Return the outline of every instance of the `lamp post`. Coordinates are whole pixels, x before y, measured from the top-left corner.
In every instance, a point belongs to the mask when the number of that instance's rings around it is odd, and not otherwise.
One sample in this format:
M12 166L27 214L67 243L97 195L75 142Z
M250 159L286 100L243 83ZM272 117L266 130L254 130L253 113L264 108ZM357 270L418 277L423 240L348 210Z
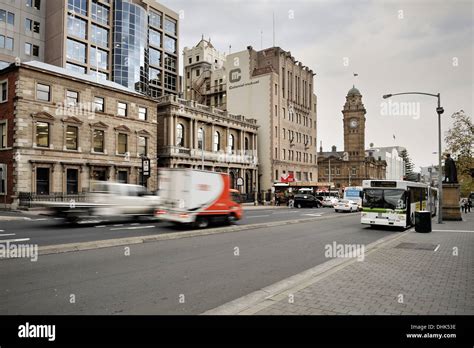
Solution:
M383 95L384 100L390 97L400 95L411 95L415 94L420 95L425 95L435 97L437 98L437 106L436 110L438 117L438 167L439 165L438 174L438 224L442 224L442 154L441 149L442 145L441 132L441 116L444 112L444 110L441 106L440 101L440 93L434 94L418 92L406 92L402 93L388 94Z

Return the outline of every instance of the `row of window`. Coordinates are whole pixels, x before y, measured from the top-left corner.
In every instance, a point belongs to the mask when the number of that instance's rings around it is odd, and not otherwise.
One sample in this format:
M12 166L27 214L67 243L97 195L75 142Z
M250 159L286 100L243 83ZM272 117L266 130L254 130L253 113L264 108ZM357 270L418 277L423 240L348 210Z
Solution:
M294 161L306 163L313 163L313 158L312 154L308 154L308 153L291 150L282 149L282 158L280 159L285 160ZM275 148L275 159L278 159L278 148ZM296 160L295 157L295 153L296 155Z
M293 111L289 110L288 113L288 120L291 122L295 122L298 124L302 124L302 125L307 127L312 128L312 118L307 116L301 115L300 113L296 113ZM282 108L283 119L286 119L286 108ZM278 116L278 108L275 104L275 116ZM316 128L316 124L315 127L313 128Z
M52 98L51 91L51 86L46 84L38 83L36 85L36 99L42 101L51 102ZM79 92L71 90L66 90L66 102L67 106L76 106L79 102ZM128 103L117 101L117 115L123 117L129 117L129 107ZM105 112L105 98L97 96L94 99L94 111ZM138 109L138 120L148 120L148 115L147 108L139 106Z
M15 14L11 12L6 11L2 9L0 9L0 23L8 23L6 24L14 25L15 19Z
M288 174L292 176L298 181L312 181L313 179L312 172L301 172L297 171L296 173L296 177L294 171L288 171ZM277 169L275 172L275 179L276 181L280 181L279 172ZM283 171L283 175L285 175L287 171Z
M293 80L293 72L288 71L286 75L285 68L282 68L282 79L281 83L282 89L282 96L291 100L293 100L299 103L302 101L302 105L303 105L309 108L311 107L312 90L312 84L305 80L301 81L301 77L295 75ZM277 96L277 86L275 83L275 93ZM284 80L287 78L287 81ZM284 89L287 87L287 90Z
M297 143L302 143L307 146L312 146L312 136L305 134L297 132L295 132L292 130L288 129L288 133L287 132L285 128L282 128L282 135L283 139L286 139L286 134L288 134L288 138L291 142L295 141ZM278 128L279 127L275 126L275 137L278 137ZM295 136L296 134L296 138L295 140Z
M331 170L331 175L341 175L341 168L337 167L332 167ZM357 175L357 169L356 167L352 167L351 169L350 167L350 174L353 175ZM329 175L329 168L325 168L325 174L328 175Z
M47 122L42 122L36 122L35 131L35 141L37 147L42 147L49 148L51 142L50 138L51 132L51 125ZM79 149L79 127L72 125L67 125L65 133L65 145L67 150L76 151ZM93 130L92 149L94 153L105 153L105 130L95 129ZM125 133L117 133L117 146L116 148L117 154L126 155L129 151L129 134ZM138 143L137 152L138 156L146 156L147 152L148 138L143 136L138 136Z
M9 50L13 51L14 47L14 39L11 37L0 35L0 48Z

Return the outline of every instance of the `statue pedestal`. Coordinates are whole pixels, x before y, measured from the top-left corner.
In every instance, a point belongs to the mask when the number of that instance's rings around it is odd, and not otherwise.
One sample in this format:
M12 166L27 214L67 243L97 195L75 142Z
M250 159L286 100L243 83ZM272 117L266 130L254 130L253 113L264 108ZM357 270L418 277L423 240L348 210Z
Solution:
M442 216L443 220L451 220L458 221L462 220L460 208L460 185L456 183L451 184L447 183L443 183L442 204Z

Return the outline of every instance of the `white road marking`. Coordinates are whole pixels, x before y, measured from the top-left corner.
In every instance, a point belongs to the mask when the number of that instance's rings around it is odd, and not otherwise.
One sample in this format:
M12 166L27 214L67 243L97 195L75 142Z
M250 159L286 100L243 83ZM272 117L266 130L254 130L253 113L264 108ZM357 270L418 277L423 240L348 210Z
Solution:
M434 232L461 232L470 233L474 233L474 230L431 230Z
M130 230L145 229L152 228L156 227L151 225L149 226L143 226L127 227L113 228L109 229L112 231L119 230Z
M0 230L0 232L4 232L4 230Z
M12 236L16 234L14 233L10 233L12 234L0 234L1 237L6 236ZM0 231L3 232L3 230Z
M62 220L64 218L54 218L54 220Z
M18 242L27 241L31 239L29 238L25 238L21 239L16 239L4 240L0 240L0 243L13 242Z
M98 225L94 227L98 228L102 228L107 226L105 225Z
M435 252L440 248L440 244L438 244L434 251Z
M123 225L125 224L116 224L112 226L116 227L125 226Z
M47 218L42 218L38 219L34 219L33 221L45 221L49 219Z
M321 214L303 214L302 215L308 216L319 217L323 215Z

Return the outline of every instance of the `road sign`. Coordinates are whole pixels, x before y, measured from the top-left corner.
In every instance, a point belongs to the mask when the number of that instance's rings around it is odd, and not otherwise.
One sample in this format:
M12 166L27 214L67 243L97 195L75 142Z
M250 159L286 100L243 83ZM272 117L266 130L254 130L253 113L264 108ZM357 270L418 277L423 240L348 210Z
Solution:
M145 177L149 177L150 175L150 159L143 157L142 160L142 175Z
M244 185L244 181L242 177L238 177L237 180L237 186L242 186Z

